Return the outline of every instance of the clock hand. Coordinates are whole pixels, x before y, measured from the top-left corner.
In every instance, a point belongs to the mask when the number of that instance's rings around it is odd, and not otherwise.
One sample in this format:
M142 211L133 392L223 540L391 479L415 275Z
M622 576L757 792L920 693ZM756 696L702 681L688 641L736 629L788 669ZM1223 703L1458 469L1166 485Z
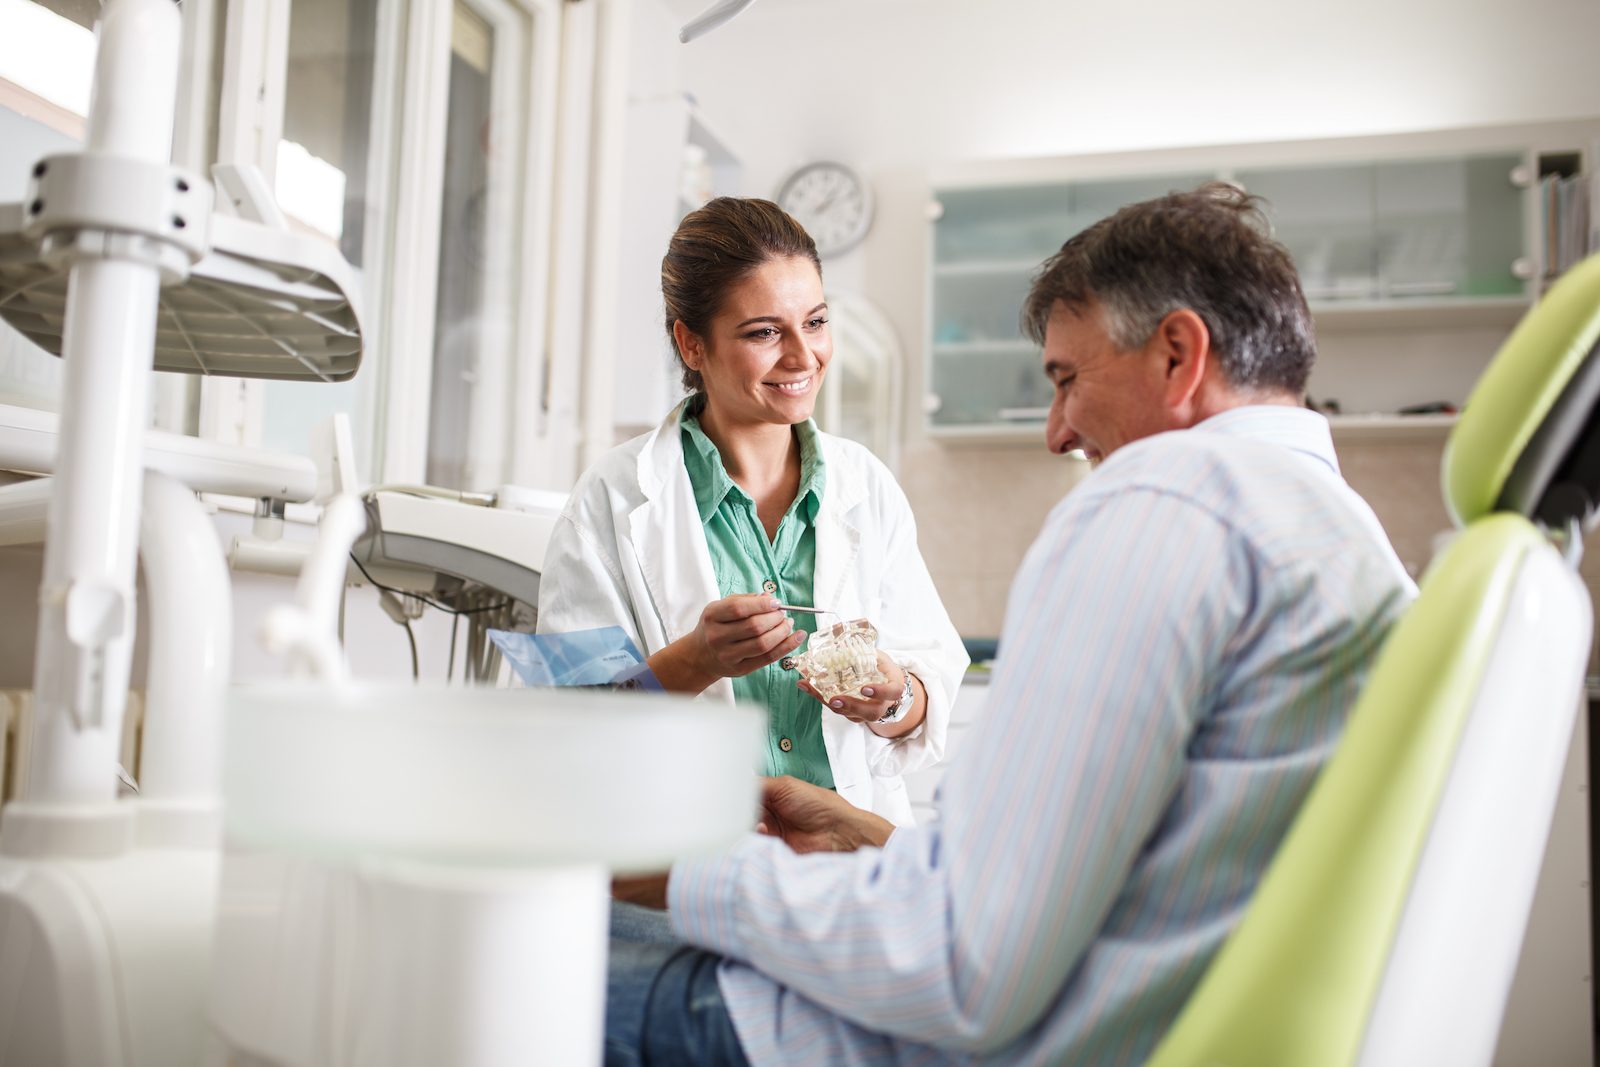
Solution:
M844 183L836 177L833 183L834 189L816 209L818 213L824 212L846 191L846 187Z

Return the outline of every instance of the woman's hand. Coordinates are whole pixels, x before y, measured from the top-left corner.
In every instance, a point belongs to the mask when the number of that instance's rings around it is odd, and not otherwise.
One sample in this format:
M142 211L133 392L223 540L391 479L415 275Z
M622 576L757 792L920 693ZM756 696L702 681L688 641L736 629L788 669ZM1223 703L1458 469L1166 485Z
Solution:
M765 593L730 596L709 604L702 613L700 622L692 636L697 641L703 662L720 677L743 677L787 655L799 647L807 635L796 630L793 620L779 608L777 599Z
M769 593L733 595L711 603L703 610L696 630L647 658L651 669L665 690L698 694L722 677L743 677L795 651L805 638Z
M882 685L863 687L859 696L839 696L828 702L805 679L798 682L798 688L843 717L866 726L880 736L891 738L901 736L914 730L924 720L926 709L926 697L919 680L912 676L913 696L912 706L894 722L879 723L903 692L907 674L882 650L877 653L879 671L888 677L888 681Z

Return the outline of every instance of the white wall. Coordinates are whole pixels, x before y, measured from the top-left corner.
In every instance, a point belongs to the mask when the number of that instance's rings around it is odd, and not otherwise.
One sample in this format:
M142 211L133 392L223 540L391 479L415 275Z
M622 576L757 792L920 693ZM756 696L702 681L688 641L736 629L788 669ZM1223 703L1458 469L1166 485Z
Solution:
M687 47L663 38L662 48L681 47L684 85L744 149L752 188L767 189L789 167L814 156L837 157L870 169L877 166L1364 134L1586 116L1600 111L1600 67L1593 62L1593 42L1600 38L1600 5L1572 0L1349 0L1339 5L1257 0L1205 5L1183 0L1088 4L1041 0L762 0L734 22ZM700 0L670 0L681 15L703 6Z
M918 446L924 323L927 174L951 163L1217 144L1298 140L1578 118L1600 114L1600 66L1592 61L1592 42L1600 38L1600 4L1570 0L1353 0L1337 5L1244 0L1222 5L1160 0L1094 4L1036 0L761 0L734 21L689 46L679 45L667 19L637 21L635 55L660 67L675 64L680 82L743 155L747 194L770 196L789 169L814 158L835 158L866 171L878 198L877 219L864 247L824 266L828 289L863 294L888 314L908 355L906 444ZM637 0L682 21L704 6L704 0Z
M675 43L676 15L662 0L635 0L631 23L631 32L618 289L619 305L614 410L619 436L626 437L659 420L675 396L671 358L665 339L659 278L661 261L674 221L678 177L687 125L678 49L662 46L663 39Z
M810 159L833 158L858 166L872 179L879 202L878 220L865 249L824 266L828 287L862 293L881 305L899 330L910 361L910 396L919 395L922 322L925 177L929 167L947 163L1215 144L1308 139L1583 117L1600 114L1600 69L1591 56L1600 32L1600 5L1580 0L1349 0L1339 5L1242 0L1221 4L1150 0L1098 4L1035 0L761 0L731 23L685 47L667 29L651 30L655 49L677 53L683 86L742 151L748 193L771 196L785 172ZM705 6L703 0L640 0L667 4L681 20Z

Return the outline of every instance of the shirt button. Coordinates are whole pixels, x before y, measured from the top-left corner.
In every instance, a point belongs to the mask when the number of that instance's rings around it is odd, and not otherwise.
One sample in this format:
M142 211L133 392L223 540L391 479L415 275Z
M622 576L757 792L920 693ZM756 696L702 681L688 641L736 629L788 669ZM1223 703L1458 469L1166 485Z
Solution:
M776 592L777 586L774 581L768 580L763 585L764 592L771 594Z
M779 746L781 750L787 753L792 750L792 745L791 740L785 737L780 739Z

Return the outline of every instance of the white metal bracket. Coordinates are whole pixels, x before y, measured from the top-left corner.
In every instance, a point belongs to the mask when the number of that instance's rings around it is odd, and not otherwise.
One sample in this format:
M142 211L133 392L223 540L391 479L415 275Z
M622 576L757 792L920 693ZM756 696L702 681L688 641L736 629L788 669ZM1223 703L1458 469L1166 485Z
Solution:
M38 241L47 259L70 259L80 256L142 260L160 266L166 285L187 278L189 267L208 253L213 197L212 183L185 168L96 153L54 155L40 160L33 170L25 206L24 235Z

